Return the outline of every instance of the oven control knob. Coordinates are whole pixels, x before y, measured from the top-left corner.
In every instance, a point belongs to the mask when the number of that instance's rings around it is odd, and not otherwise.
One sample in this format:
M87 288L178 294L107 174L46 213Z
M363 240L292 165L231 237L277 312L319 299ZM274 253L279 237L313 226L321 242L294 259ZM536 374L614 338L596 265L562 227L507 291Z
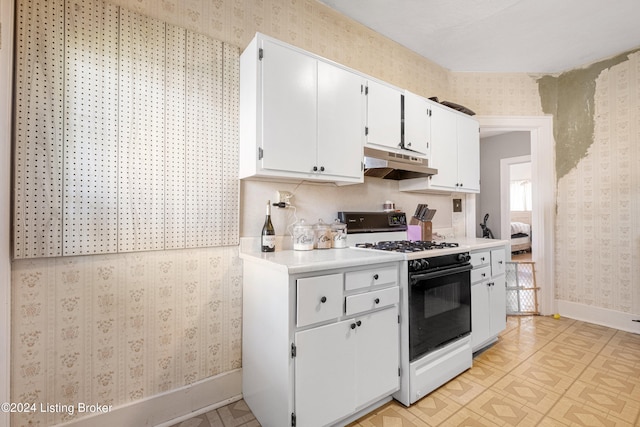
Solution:
M420 265L422 270L425 270L429 268L429 261L426 259L421 259L420 261Z
M463 262L468 262L471 258L469 254L465 253L462 253L457 255L457 261L462 263Z

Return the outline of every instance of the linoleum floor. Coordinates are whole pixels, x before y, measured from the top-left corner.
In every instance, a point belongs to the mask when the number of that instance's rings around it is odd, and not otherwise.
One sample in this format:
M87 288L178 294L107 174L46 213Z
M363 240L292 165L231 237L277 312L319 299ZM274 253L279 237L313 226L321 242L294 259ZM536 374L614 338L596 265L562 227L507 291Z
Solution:
M394 400L353 423L348 427L375 427L488 426L536 426L547 427L570 426L640 426L640 335L625 332L569 319L537 316L508 317L507 329L502 333L498 342L475 357L473 367L408 408ZM243 400L177 424L173 427L219 427L260 426Z

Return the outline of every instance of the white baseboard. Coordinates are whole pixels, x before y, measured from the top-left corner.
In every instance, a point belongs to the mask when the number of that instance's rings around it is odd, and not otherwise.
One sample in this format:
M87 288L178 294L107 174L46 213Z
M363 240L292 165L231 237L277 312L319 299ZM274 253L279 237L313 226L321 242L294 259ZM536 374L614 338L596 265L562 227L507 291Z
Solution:
M634 315L613 310L590 306L573 302L560 300L556 300L556 304L558 309L558 313L562 316L577 320L583 321L634 333L640 334L640 323L632 320L640 319L640 315Z
M239 399L242 391L242 372L240 368L198 382L184 387L128 404L112 408L109 412L97 415L93 415L59 425L57 426L88 427L136 427L169 426L187 419L193 416L207 412Z

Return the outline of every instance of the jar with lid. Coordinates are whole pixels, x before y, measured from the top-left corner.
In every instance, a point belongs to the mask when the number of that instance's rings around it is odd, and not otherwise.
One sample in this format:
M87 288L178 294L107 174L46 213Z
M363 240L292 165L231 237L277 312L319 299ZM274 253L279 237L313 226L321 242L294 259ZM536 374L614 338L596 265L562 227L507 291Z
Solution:
M315 247L318 249L328 249L332 247L332 240L331 227L327 224L320 218L314 227L315 237Z
M293 250L313 250L315 237L313 228L310 224L306 224L305 220L303 218L293 225Z
M332 241L332 246L335 248L347 248L347 224L341 223L339 219L335 219L334 223L331 225Z

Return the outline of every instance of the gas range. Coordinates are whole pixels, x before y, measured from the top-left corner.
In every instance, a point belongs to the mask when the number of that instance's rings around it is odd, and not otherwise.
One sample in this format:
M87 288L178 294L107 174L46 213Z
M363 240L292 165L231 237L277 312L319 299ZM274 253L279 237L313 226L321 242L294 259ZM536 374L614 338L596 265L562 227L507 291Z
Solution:
M395 252L403 255L400 273L400 323L401 349L400 353L401 379L400 390L393 395L395 399L408 406L465 370L471 367L472 361L471 338L470 272L471 268L469 252L471 247L454 242L410 241L407 237L407 222L405 213L359 212L339 212L338 218L347 225L347 242L349 246L362 250Z

